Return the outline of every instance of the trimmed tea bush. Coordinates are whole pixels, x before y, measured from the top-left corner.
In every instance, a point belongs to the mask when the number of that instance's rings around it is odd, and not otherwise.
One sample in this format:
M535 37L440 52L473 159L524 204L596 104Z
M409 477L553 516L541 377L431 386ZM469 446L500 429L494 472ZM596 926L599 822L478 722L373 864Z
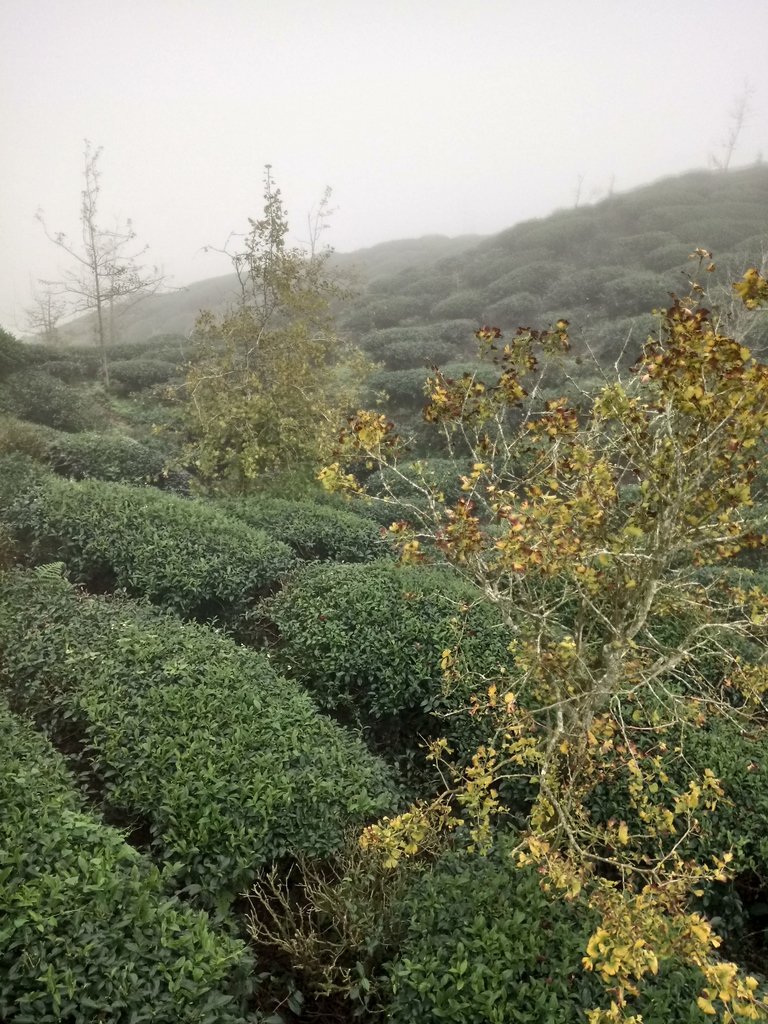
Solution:
M0 414L0 454L18 453L41 461L45 459L49 443L62 433L41 425L24 421L12 416Z
M224 500L217 505L229 516L239 520L254 528L261 529L288 545L303 559L326 559L350 562L369 561L386 553L385 541L381 538L381 530L372 520L341 509L330 508L307 501L290 501L283 498L254 497Z
M467 1024L473 1022L500 1024L582 1024L585 1010L611 1002L598 978L584 971L581 960L595 923L584 905L546 896L540 888L540 877L534 868L518 869L509 857L510 843L502 841L488 857L472 856L457 852L442 856L431 873L420 876L399 909L408 929L396 960L388 967L392 995L386 1019L393 1024ZM695 1004L705 980L697 971L663 964L656 979L645 985L636 1009L646 1024L702 1024L709 1019Z
M392 809L393 791L384 766L367 752L359 740L317 712L307 694L273 672L268 659L200 626L182 624L169 616L126 601L82 598L64 580L45 578L38 573L7 575L0 587L0 672L6 676L15 703L43 723L58 742L85 748L104 803L110 813L147 825L152 846L180 887L209 904L224 905L246 887L260 867L277 858L300 853L318 857L329 856L341 843L347 828Z
M0 1018L9 1024L120 1022L163 1024L234 1024L243 1020L237 1010L245 991L248 962L242 943L213 932L206 914L169 899L159 870L124 842L120 834L85 812L62 759L29 724L18 719L0 701L0 1007Z
M373 494L390 494L394 497L400 498L409 505L426 505L426 500L417 488L436 488L444 495L446 504L454 504L461 498L466 496L461 489L461 475L468 475L471 469L471 464L448 458L429 458L399 465L397 474L390 470L372 474L367 483L367 489ZM402 511L397 507L390 506L389 511L390 521L399 518L410 518L406 507Z
M140 359L133 358L116 360L110 364L110 380L115 384L115 389L127 394L146 389L155 385L169 381L178 372L175 363L148 358Z
M255 599L269 591L296 560L290 548L260 531L231 519L208 504L163 494L156 490L98 481L68 482L50 476L7 500L4 520L19 541L27 547L31 559L37 563L64 560L73 579L99 591L123 588L132 596L142 597L187 617L218 620L240 626Z
M80 480L89 478L134 484L155 483L161 480L163 475L164 459L159 452L129 437L88 432L70 435L62 434L50 440L45 453L45 460L56 473Z
M0 411L37 423L64 431L75 432L92 428L103 417L93 399L44 371L35 369L24 369L8 375L0 384Z
M484 674L495 680L500 665L510 662L507 632L494 608L480 599L479 592L446 571L379 562L366 565L308 566L297 573L274 598L265 603L265 613L279 631L278 663L310 689L320 706L345 720L360 723L377 743L396 753L419 748L422 736L446 735L463 748L473 749L476 738L471 716L461 714L445 721L441 715L467 706L472 693L487 687ZM457 647L458 680L447 683L440 665L444 650Z

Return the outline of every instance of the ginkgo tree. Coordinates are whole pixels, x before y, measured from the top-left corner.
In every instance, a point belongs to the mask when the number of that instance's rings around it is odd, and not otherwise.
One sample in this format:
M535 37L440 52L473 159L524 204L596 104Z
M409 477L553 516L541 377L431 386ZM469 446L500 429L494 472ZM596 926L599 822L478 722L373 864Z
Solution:
M447 450L469 458L462 499L451 506L427 473L402 472L410 450L383 414L361 411L349 419L332 462L319 475L327 489L362 493L356 470L363 465L385 469L381 479L412 485L412 502L385 491L376 500L390 502L399 517L390 528L405 561L447 560L504 611L516 671L498 677L466 712L487 716L488 738L466 768L452 767L451 750L439 740L430 753L453 781L444 794L367 829L360 841L393 868L462 824L479 850L492 841L494 819L504 810L500 789L515 778L533 784L512 865L536 865L552 898L585 899L601 919L584 952L584 967L606 981L606 1004L587 1013L590 1024L639 1021L632 999L665 960L683 961L698 967L706 982L697 1000L701 1012L730 1021L768 1018L768 1003L756 980L718 956L719 937L690 901L703 885L726 878L731 854L696 858L701 823L724 795L718 777L704 766L697 777L676 785L668 772L683 730L726 717L741 722L767 711L768 662L731 655L736 638L766 647L768 594L731 573L714 571L740 552L765 546L768 536L754 508L757 455L768 431L768 370L699 303L703 292L696 275L687 298L674 298L629 374L616 373L575 405L563 398L542 398L541 354L563 361L570 346L566 320L544 331L521 330L509 341L493 326L476 332L481 349L499 371L490 385L469 374L454 380L436 370L426 384L425 419L442 432ZM754 267L733 288L748 309L768 302L768 284ZM595 794L609 786L626 793L623 817L595 813ZM442 652L447 686L462 664L459 648ZM701 667L715 654L724 666L716 681ZM710 253L698 250L700 272L711 266ZM677 632L657 628L660 621L683 623Z

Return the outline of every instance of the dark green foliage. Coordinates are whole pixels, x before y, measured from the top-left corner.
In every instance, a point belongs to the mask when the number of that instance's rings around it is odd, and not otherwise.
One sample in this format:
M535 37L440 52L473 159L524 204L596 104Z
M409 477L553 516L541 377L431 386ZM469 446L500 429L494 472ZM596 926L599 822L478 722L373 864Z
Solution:
M9 332L0 327L0 381L26 364L26 355L25 346Z
M56 473L76 479L96 479L136 484L163 482L164 460L159 452L127 436L83 432L75 435L61 434L48 442L44 459Z
M218 507L229 516L241 521L253 528L263 530L276 539L287 544L303 559L326 559L348 562L370 561L387 553L386 542L382 539L381 530L370 518L364 518L346 510L324 507L310 501L295 501L270 497L254 496L224 500L218 503Z
M57 474L75 479L96 479L137 484L149 484L182 492L188 490L188 476L180 471L166 470L164 456L160 451L125 435L84 432L73 434L7 416L0 416L0 454L18 452L45 464Z
M508 635L493 607L482 601L478 591L447 572L382 562L365 565L310 566L300 571L266 606L266 615L276 626L282 641L277 656L280 664L312 692L321 707L340 716L343 720L360 722L375 743L397 754L419 750L423 737L447 735L466 751L477 741L472 717L461 714L446 720L443 714L467 706L472 693L487 686L483 674L495 679L498 667L510 659L506 649ZM459 648L460 681L449 683L443 677L440 658L446 648Z
M24 369L9 374L0 385L0 411L12 414L20 418L62 430L74 432L91 428L99 422L101 414L93 399L40 369Z
M266 658L202 627L182 624L173 618L129 602L79 597L63 580L17 574L6 578L0 589L0 671L7 679L15 704L36 717L60 744L83 746L105 808L124 820L147 824L152 847L175 882L206 903L224 905L244 889L258 868L274 859L299 853L322 857L334 852L349 826L392 809L392 791L385 770L352 735L318 714L306 693L275 674Z
M89 380L96 380L98 376L98 364L91 365L86 360L74 358L60 358L41 363L40 370L69 384Z
M124 588L128 593L172 609L181 615L241 625L255 599L270 590L296 559L289 547L259 531L233 520L206 503L164 494L156 490L98 481L68 482L49 476L27 490L7 488L0 468L0 508L6 494L4 518L14 535L28 549L30 559L38 563L54 560L64 560L73 579L99 591Z
M368 388L372 393L385 392L389 398L389 404L393 406L423 406L426 401L424 388L431 371L425 367L394 370L383 369L373 372L368 381ZM452 378L460 378L465 374L473 375L482 382L489 384L498 379L498 371L494 372L494 368L488 364L472 362L448 363L440 366L441 372Z
M372 331L363 337L361 345L374 359L382 361L388 368L397 369L412 367L427 367L444 361L456 352L455 342L443 338L435 327L399 327ZM474 340L470 336L468 343Z
M208 916L168 897L161 873L126 843L118 832L104 825L84 810L62 759L43 738L0 703L0 1018L9 1024L90 1024L98 1020L118 1024L233 1024L243 1019L236 1011L245 990L248 963L242 943L212 932Z
M500 841L489 857L468 856L459 852L443 855L431 873L419 876L400 909L407 931L398 956L388 968L392 994L387 1019L392 1024L470 1024L576 1024L584 1020L584 1010L601 1005L606 1007L610 1001L599 979L583 970L581 960L595 923L588 910L579 902L570 903L543 894L536 869L517 869L510 857L510 842ZM636 1007L646 1024L703 1024L708 1018L697 1008L695 1000L705 980L696 971L663 966L658 977L646 984Z
M715 810L702 815L702 831L697 843L697 858L702 862L731 849L734 854L733 870L737 873L751 873L764 886L768 886L768 835L765 830L768 819L768 730L753 727L746 731L727 721L713 721L705 728L685 729L681 751L684 757L670 759L669 771L675 783L685 785L692 779L700 778L708 767L720 781L725 794Z
M126 394L136 392L170 380L178 371L174 363L148 358L140 359L139 358L116 360L110 363L110 378L114 385L114 389Z
M396 474L393 470L374 473L368 482L367 489L371 494L388 495L401 499L409 505L423 506L428 499L415 488L419 487L425 490L436 488L444 497L446 504L453 505L463 496L461 476L470 473L470 466L453 459L434 457L400 465ZM391 522L400 518L407 519L409 515L407 507L389 506L388 514Z
M52 439L72 436L41 425L22 420L12 416L0 414L0 454L16 453L40 461L44 461L48 447Z

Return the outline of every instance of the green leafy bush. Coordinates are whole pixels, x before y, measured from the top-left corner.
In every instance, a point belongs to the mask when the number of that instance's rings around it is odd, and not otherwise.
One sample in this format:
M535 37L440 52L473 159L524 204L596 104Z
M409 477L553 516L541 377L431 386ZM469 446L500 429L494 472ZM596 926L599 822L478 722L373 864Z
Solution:
M8 331L0 327L0 381L8 375L19 369L27 363L26 347Z
M95 1021L173 1024L235 1024L243 1019L237 1011L245 991L248 962L241 942L213 933L207 915L168 897L160 871L128 845L117 831L100 823L84 809L61 757L29 724L17 718L0 701L0 931L0 1018L9 1024L91 1024Z
M425 384L430 374L430 370L424 366L408 369L375 371L368 380L368 389L373 392L385 391L393 405L424 405L426 401L425 392ZM498 379L498 370L494 375L494 368L487 364L468 362L464 363L449 363L441 366L441 371L446 377L459 378L466 374L474 375L482 382L489 384Z
M457 351L454 343L442 337L435 327L413 326L415 327L393 327L373 331L365 335L361 342L362 347L376 359L384 362L386 366L393 369L426 366L444 361Z
M98 481L70 482L50 476L31 480L30 489L18 489L5 500L5 521L36 563L63 559L73 579L99 591L119 588L188 617L219 620L234 625L242 625L255 599L269 591L296 560L290 548L259 531L233 520L205 502L191 501L154 490ZM4 480L0 492L7 493Z
M539 874L533 868L518 869L510 859L510 842L500 842L488 857L472 856L457 852L442 856L431 873L419 876L399 909L408 930L397 957L389 966L391 992L387 1020L394 1024L466 1024L481 1021L486 1024L572 1024L584 1021L584 1010L601 1005L608 1006L609 998L597 977L584 971L581 960L595 923L582 904L549 897L541 891ZM636 1007L646 1024L702 1024L709 1019L695 1004L705 980L696 971L663 965L656 980L646 985Z
M0 414L0 454L18 453L40 461L44 461L50 440L64 433L55 431L51 428L19 419L13 416Z
M272 860L301 853L318 857L330 856L351 826L393 808L393 792L384 766L367 752L359 740L317 712L308 695L273 671L267 658L200 626L182 624L171 617L125 601L83 598L62 580L18 573L6 577L0 588L0 665L16 704L36 717L67 749L83 746L105 807L123 820L146 823L153 848L176 883L207 904L225 905L246 887L259 868Z
M463 714L444 720L443 714L466 707L473 692L484 687L483 673L495 678L499 666L509 660L506 631L493 607L479 600L479 591L446 572L381 562L364 565L309 566L301 570L275 597L265 603L265 613L278 630L281 642L277 656L279 664L310 689L320 706L345 720L361 723L375 742L395 754L418 749L424 737L447 735L464 750L471 750L477 739L471 716ZM457 681L447 682L440 664L444 650L456 647Z
M460 498L465 496L461 489L461 477L471 472L469 465L450 458L439 458L435 457L402 464L398 468L398 472L386 471L374 473L368 480L368 489L372 494L387 495L401 499L411 505L422 505L426 499L415 487L436 488L444 495L446 503L455 504ZM389 509L390 522L400 517L408 518L407 510L400 510L396 506Z
M8 375L0 385L0 410L23 419L62 430L74 432L91 428L99 422L101 414L93 399L40 369L20 369Z
M159 452L127 436L102 434L93 432L84 432L70 435L62 433L49 441L45 451L45 460L56 473L76 479L95 479L136 484L161 482L163 477L164 459Z
M386 553L385 541L381 538L381 529L369 518L364 518L348 511L326 507L307 501L292 501L285 499L254 496L250 497L223 500L217 505L227 515L245 523L250 527L262 530L289 546L303 559L334 560L348 562L370 561Z
M40 366L40 370L67 383L73 383L98 379L99 366L97 361L92 362L87 360L69 357L71 358L60 358L44 362Z
M110 364L110 379L114 384L115 389L127 394L146 389L155 385L169 381L178 371L175 363L153 359L130 359L116 360Z

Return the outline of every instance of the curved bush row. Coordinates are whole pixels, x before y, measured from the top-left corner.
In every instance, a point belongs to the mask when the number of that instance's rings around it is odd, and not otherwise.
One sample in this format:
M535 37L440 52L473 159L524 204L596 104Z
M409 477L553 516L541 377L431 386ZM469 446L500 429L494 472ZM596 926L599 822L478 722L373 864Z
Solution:
M46 578L39 569L35 574L9 573L0 584L0 671L5 674L15 703L36 717L60 743L84 745L107 810L148 825L152 845L179 887L188 887L207 904L228 902L246 887L258 868L274 859L300 852L320 857L333 853L349 826L392 809L393 793L386 769L350 734L317 712L307 694L274 672L266 658L199 626L181 624L169 616L123 601L83 598L61 578Z
M382 391L386 392L391 403L397 406L425 405L426 400L424 387L427 380L431 375L431 371L423 366L419 368L401 369L396 370L380 369L371 374L367 384L369 391L375 393ZM487 363L465 362L440 365L441 372L448 378L459 379L467 374L488 385L495 383L498 379L499 373L498 369Z
M63 761L44 738L18 718L0 701L0 1018L10 1024L42 1024L65 1021L75 1024L90 1024L95 1020L136 1024L234 1024L242 1019L236 1009L244 993L248 964L242 943L212 932L207 915L168 898L160 872L125 842L119 833L84 811Z
M29 421L69 432L76 432L94 428L104 420L104 412L90 395L37 368L25 368L11 373L0 382L0 411Z
M44 463L58 474L76 479L95 479L136 484L146 483L178 490L185 490L188 484L184 474L164 471L165 461L161 452L128 436L93 432L69 433L0 414L0 453L21 453Z
M445 720L445 714L467 708L472 694L498 678L498 668L511 662L507 647L509 637L495 608L482 600L478 591L446 571L378 562L365 565L311 565L300 570L276 596L263 604L264 613L279 631L278 663L312 692L320 706L345 720L359 722L379 745L397 754L418 749L425 737L448 736L464 750L473 750L480 735L471 716L462 713ZM441 665L443 651L455 649L457 679L447 680Z
M328 508L310 501L296 501L258 496L223 500L218 505L227 515L243 522L253 528L262 529L280 541L286 543L303 559L326 559L350 562L370 561L386 553L386 543L381 536L381 530L372 520L342 509Z
M597 977L584 971L581 961L595 921L583 903L544 895L536 869L516 867L509 854L512 843L501 841L487 858L458 852L443 855L432 872L420 875L399 908L407 932L396 959L389 965L390 1001L387 1018L392 1024L464 1024L481 1021L490 1024L577 1024L585 1020L585 1010L610 1004L610 995ZM710 1019L695 1004L705 982L699 971L668 962L661 966L657 977L644 979L642 994L633 1008L645 1024L702 1024Z
M19 543L26 546L31 559L37 563L64 560L73 579L101 592L123 587L128 593L171 609L184 616L241 625L255 598L269 591L296 560L290 548L261 532L231 519L211 505L166 494L156 490L98 481L70 482L48 475L33 480L25 487L4 482L4 466L0 465L0 515Z
M110 365L110 379L116 389L128 394L146 389L158 384L167 382L178 373L177 367L174 363L154 358L128 358L113 361Z

